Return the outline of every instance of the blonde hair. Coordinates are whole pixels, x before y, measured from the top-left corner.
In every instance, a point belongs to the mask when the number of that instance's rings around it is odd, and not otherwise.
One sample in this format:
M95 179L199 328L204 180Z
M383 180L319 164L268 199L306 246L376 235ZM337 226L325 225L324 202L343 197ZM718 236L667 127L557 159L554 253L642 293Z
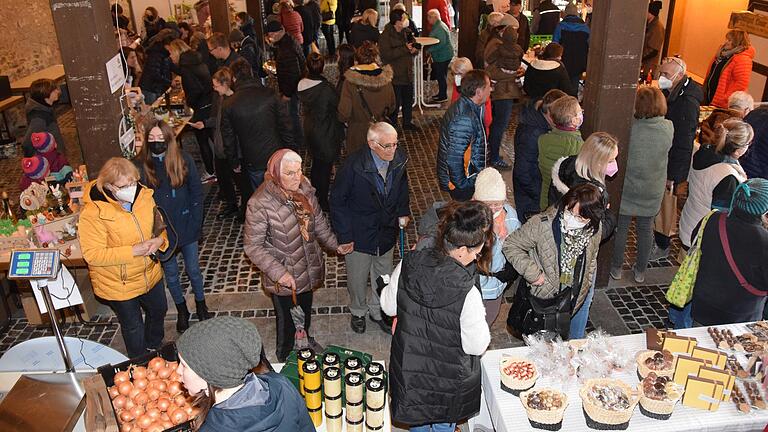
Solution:
M452 72L456 75L463 75L473 69L472 61L466 57L456 57L453 61L450 66Z
M168 49L171 56L178 59L180 55L191 50L190 46L187 43L180 39L175 39L168 44Z
M370 8L365 10L362 14L362 18L361 20L362 22L366 22L370 25L374 27L376 27L378 18L378 12L375 10Z
M107 160L100 170L96 182L96 187L104 194L104 186L108 184L113 184L123 177L129 178L133 181L138 181L140 177L137 167L130 161L121 157L113 157Z
M739 47L746 49L751 45L747 31L736 29L731 29L726 35L726 39L730 40L733 44L734 48Z
M437 9L430 9L427 13L427 15L433 17L438 20L440 20L441 19L439 10Z
M606 132L595 132L586 139L575 161L575 169L577 174L584 179L591 179L605 184L605 172L607 164L613 159L613 154L618 147L618 141L616 137Z
M718 143L716 149L718 153L729 156L733 155L736 151L741 149L750 145L754 137L754 131L751 125L737 118L731 118L724 121L719 128L718 139Z
M565 127L571 125L574 119L582 112L578 100L572 96L566 96L558 99L550 106L549 111L550 117L556 126Z

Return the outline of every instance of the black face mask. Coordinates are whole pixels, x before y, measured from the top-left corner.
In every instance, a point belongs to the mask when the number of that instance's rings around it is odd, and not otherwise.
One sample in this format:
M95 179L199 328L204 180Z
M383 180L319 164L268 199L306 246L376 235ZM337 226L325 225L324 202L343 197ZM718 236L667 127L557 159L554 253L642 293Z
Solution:
M151 153L158 155L164 154L167 150L168 144L164 141L149 141L148 143Z

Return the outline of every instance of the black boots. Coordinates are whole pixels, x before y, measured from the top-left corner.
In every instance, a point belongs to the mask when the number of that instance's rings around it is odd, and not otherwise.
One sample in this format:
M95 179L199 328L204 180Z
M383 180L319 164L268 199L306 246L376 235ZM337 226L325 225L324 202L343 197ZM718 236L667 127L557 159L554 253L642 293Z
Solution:
M205 300L197 301L196 299L196 307L197 317L199 321L207 320L211 317L208 311L207 306L205 302Z
M178 333L182 333L189 328L189 321L190 313L185 302L176 304L177 311L178 311L176 328Z

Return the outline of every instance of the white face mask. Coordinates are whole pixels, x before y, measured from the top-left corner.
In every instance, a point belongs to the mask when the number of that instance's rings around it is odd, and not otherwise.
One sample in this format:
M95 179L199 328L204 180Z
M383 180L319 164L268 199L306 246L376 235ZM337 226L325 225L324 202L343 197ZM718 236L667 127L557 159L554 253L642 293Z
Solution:
M503 210L500 210L498 211L494 213L493 212L493 217L494 219L500 216L501 215Z
M659 85L659 88L663 90L671 89L673 85L673 81L663 76L660 76L658 81Z
M567 210L564 213L564 218L563 222L565 229L570 230L582 229L586 226L588 222L579 220L574 214Z
M462 77L461 75L455 75L454 78L455 83L458 88L461 85Z
M133 203L136 195L137 185L134 185L119 189L113 193L116 199L125 202Z

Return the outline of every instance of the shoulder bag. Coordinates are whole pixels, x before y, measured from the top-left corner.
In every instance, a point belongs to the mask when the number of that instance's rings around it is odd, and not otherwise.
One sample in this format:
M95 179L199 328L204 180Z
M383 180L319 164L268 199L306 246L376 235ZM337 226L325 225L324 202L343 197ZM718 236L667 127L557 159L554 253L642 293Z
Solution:
M731 252L725 224L726 220L725 214L721 214L718 225L720 237L722 247L731 270L734 274L743 288L750 293L756 296L761 297L768 296L768 292L759 290L749 283L748 283L743 275L738 268Z
M673 305L680 308L684 308L686 304L691 301L698 271L701 255L701 244L705 227L709 219L716 211L712 211L703 218L695 240L679 268L672 281L666 294L666 299Z
M363 89L359 86L357 86L357 91L359 96L361 100L362 105L366 112L369 118L369 124L372 125L378 122L378 121L375 115L374 115L363 94Z

